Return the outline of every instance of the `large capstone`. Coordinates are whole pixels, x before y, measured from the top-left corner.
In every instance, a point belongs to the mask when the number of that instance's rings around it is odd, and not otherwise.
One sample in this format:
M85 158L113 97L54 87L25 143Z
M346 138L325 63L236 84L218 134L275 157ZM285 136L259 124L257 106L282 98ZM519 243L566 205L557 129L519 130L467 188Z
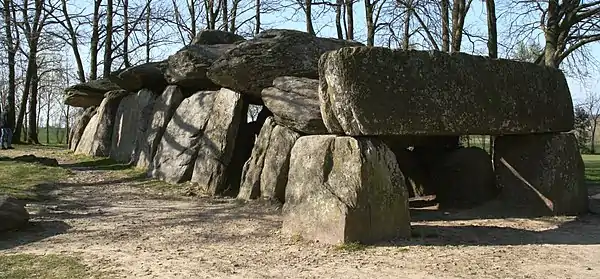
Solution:
M298 139L292 150L288 180L283 211L283 232L289 236L299 236L303 238L332 244L353 242L370 243L410 236L410 221L408 207L408 195L402 174L391 150L379 140L367 138L339 137L332 135L325 136L308 136Z
M516 208L521 208L521 212L538 215L563 215L584 213L588 211L588 191L585 182L585 167L581 156L579 152L575 136L569 133L559 133L555 134L521 135L504 136L496 138L494 149L494 160L497 183L501 191L501 197L509 204Z
M345 46L357 46L361 43L325 38L319 38L308 33L294 30L271 29L262 32L253 39L239 43L233 48L214 62L208 71L208 76L214 83L249 95L256 104L262 104L261 95L262 89L272 86L274 78L282 76L294 76L318 79L318 61L320 56L327 51L338 49Z
M356 136L361 135L456 135L473 134L496 135L570 131L573 127L574 120L571 96L563 73L559 70L527 63L469 55L461 53L451 54L439 52L393 50L384 48L350 47L330 52L322 56L320 63L320 85L319 90L323 120L330 132Z
M76 148L75 152L81 154L93 156L105 157L109 156L112 143L113 128L117 111L121 101L128 93L123 90L109 91L98 108L97 112L90 120Z
M64 103L71 106L78 107L86 107L99 106L103 100L106 93L110 91L120 90L121 88L107 78L94 80L84 83L78 84L68 87L64 91Z
M75 151L78 144L81 139L86 128L91 119L96 113L96 107L89 107L84 110L78 118L75 124L71 130L70 133L69 147L71 151Z
M145 135L138 144L139 151L137 163L137 168L146 169L150 168L154 156L168 124L179 105L183 101L184 97L180 89L176 86L168 86L160 96L155 101L152 110L149 123Z
M262 92L262 99L265 105L274 115L275 121L279 124L290 128L296 131L307 134L327 134L328 132L322 120L318 92L318 80L314 79L295 77L278 77L273 82L273 87L266 88Z
M216 60L227 51L236 46L230 44L208 45L200 45L192 44L183 48L168 58L168 66L166 72L167 80L169 84L181 86L180 88L188 90L216 90L221 87L214 84L207 76L207 70L212 64Z
M200 185L202 189L214 191L221 190L224 172L220 171L227 166L235 140L236 125L239 125L240 113L240 95L228 89L222 89L218 91L200 91L182 101L166 128L156 152L151 171L152 176L172 183L177 183L188 181L192 179ZM203 158L207 161L195 168L198 158Z
M207 45L228 44L232 44L246 40L242 36L229 32L218 30L206 29L199 32L193 39L191 43L193 45Z
M116 113L112 136L112 146L110 152L110 157L118 162L127 163L133 163L137 161L138 148L136 147L139 141L141 141L147 129L151 114L147 111L152 111L152 107L154 99L154 95L152 91L146 90L141 90L136 94L131 94L122 99Z
M123 89L130 92L136 92L144 88L148 89L154 92L161 92L167 84L165 77L165 73L167 66L167 61L161 61L159 62L152 62L130 67L123 70L117 73L114 73L108 78L114 83Z

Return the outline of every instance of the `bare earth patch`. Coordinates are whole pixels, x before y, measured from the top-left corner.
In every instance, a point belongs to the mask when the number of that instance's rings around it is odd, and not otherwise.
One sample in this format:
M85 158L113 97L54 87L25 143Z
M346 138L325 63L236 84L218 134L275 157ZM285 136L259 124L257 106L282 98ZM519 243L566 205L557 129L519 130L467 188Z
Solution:
M241 204L231 199L187 198L151 184L146 180L129 176L121 177L113 170L73 169L74 174L56 184L48 185L56 198L27 206L33 217L33 225L24 232L0 236L0 255L13 254L55 254L77 256L90 269L99 273L112 274L109 278L596 278L600 277L600 217L594 216L526 219L522 218L480 218L485 210L456 212L414 212L412 240L349 249L326 246L280 235L281 217L279 207L259 202Z

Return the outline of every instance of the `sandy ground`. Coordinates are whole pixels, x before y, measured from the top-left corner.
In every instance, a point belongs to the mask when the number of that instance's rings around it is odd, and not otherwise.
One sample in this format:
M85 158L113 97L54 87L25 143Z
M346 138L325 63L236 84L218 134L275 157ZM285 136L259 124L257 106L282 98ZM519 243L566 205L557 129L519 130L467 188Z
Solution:
M600 217L593 216L532 219L483 217L474 210L459 212L414 212L413 219L414 236L411 240L370 246L363 250L352 251L286 237L280 234L281 221L280 208L259 202L242 204L230 199L187 198L149 190L135 185L139 181L124 181L109 177L104 171L79 169L76 174L57 185L46 185L56 198L40 204L31 204L27 206L33 214L33 225L26 232L0 237L0 254L23 253L79 255L92 271L110 274L109 278L402 278L600 278Z

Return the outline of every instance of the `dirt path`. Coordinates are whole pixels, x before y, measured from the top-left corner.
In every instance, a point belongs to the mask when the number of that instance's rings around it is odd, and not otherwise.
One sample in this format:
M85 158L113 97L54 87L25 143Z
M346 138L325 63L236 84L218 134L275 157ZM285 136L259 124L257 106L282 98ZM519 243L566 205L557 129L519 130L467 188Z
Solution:
M231 199L184 198L159 193L136 185L137 181L121 181L100 170L74 170L75 175L58 185L49 185L58 199L39 204L32 204L29 208L34 214L35 228L16 238L0 240L0 253L53 253L80 256L91 269L111 273L110 278L417 278L600 278L600 218L591 215L580 218L516 219L474 219L465 213L443 215L446 221L426 221L420 216L413 222L415 237L410 241L368 247L362 250L352 251L287 238L280 235L281 219L279 209L274 206L256 203L241 205Z

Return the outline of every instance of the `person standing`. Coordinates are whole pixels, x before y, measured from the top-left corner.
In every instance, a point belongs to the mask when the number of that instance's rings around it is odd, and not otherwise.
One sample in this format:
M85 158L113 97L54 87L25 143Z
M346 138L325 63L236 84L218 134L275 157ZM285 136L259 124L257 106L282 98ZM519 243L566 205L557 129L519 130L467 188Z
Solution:
M3 110L0 110L0 145L1 149L13 149L12 144L12 132L13 128L10 124L8 120L8 115L7 111Z

